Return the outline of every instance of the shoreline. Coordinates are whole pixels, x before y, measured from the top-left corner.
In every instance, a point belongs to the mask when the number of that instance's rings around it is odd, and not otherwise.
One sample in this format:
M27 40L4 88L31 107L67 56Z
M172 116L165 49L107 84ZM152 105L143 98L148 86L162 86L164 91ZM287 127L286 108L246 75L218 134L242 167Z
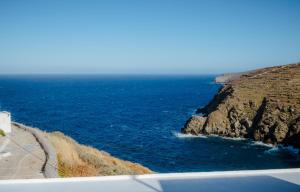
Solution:
M287 146L280 144L276 145L264 143L260 141L256 141L252 139L239 137L237 138L233 137L229 137L217 135L216 134L206 135L201 134L197 135L180 133L181 132L173 132L174 136L180 139L203 139L216 138L224 140L236 141L237 142L246 141L247 143L246 142L247 145L256 146L262 146L267 148L268 149L264 152L268 153L269 151L278 152L282 152L286 151L290 154L294 156L295 155L299 156L297 155L300 153L300 149L296 148L291 145L287 145Z

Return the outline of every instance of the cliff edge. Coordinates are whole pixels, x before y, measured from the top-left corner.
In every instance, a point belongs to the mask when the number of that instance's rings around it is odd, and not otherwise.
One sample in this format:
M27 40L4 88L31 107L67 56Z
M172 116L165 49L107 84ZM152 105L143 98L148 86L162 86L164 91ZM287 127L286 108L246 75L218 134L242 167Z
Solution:
M9 144L7 150L11 151L9 157L6 157L5 165L7 168L1 171L3 178L41 178L66 177L89 176L123 175L132 175L153 173L151 170L139 164L117 158L104 151L99 150L85 145L80 144L71 138L60 132L44 132L37 128L29 127L19 123L12 122L13 134L0 138L0 144L5 147L5 140L12 141L6 144Z
M64 177L91 176L123 175L131 175L146 174L153 173L151 170L139 164L128 161L122 160L112 156L108 153L104 151L100 151L97 149L77 143L76 141L60 132L56 132L48 133L44 132L44 136L51 142L56 152L57 157L58 171L59 176Z
M230 79L226 79L226 83L206 106L198 110L204 116L193 116L189 119L181 130L183 133L198 134L206 134L204 135L214 134L231 137L242 137L273 144L285 144L300 148L300 63L260 69L241 74Z

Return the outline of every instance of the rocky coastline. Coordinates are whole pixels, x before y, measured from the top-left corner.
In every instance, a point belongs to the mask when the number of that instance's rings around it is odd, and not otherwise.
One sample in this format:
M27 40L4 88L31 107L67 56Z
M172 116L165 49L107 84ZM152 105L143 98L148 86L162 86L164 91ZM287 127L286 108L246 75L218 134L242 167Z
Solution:
M183 133L196 135L201 134L207 135L214 134L229 137L239 137L252 139L256 141L261 141L265 143L277 145L277 144L290 145L300 149L300 63L280 66L265 68L234 75L220 77L215 80L219 83L223 83L222 87L210 102L204 107L196 111L202 115L195 115L188 119L181 131Z

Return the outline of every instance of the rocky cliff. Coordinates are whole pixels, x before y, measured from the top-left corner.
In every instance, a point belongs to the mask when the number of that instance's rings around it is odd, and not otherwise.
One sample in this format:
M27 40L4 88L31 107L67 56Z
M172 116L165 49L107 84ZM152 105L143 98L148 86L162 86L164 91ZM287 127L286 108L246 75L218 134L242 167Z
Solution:
M192 116L186 123L182 131L183 133L198 134L214 134L231 137L242 137L273 144L287 144L295 147L300 148L300 65L299 63L260 69L246 73L241 74L238 78L234 78L228 81L205 107L197 110L205 115L202 116Z

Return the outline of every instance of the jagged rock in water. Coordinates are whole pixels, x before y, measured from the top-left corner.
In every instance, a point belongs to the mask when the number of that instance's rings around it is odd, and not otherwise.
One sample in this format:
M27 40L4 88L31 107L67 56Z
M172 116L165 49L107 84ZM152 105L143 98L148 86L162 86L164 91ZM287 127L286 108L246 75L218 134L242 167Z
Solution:
M200 134L215 134L232 137L241 137L250 138L255 140L273 144L287 144L300 148L300 64L292 64L288 65L266 68L244 73L238 78L232 79L225 84L208 104L203 108L196 110L204 114L203 117L199 116L194 116L189 119L182 130L183 133Z

